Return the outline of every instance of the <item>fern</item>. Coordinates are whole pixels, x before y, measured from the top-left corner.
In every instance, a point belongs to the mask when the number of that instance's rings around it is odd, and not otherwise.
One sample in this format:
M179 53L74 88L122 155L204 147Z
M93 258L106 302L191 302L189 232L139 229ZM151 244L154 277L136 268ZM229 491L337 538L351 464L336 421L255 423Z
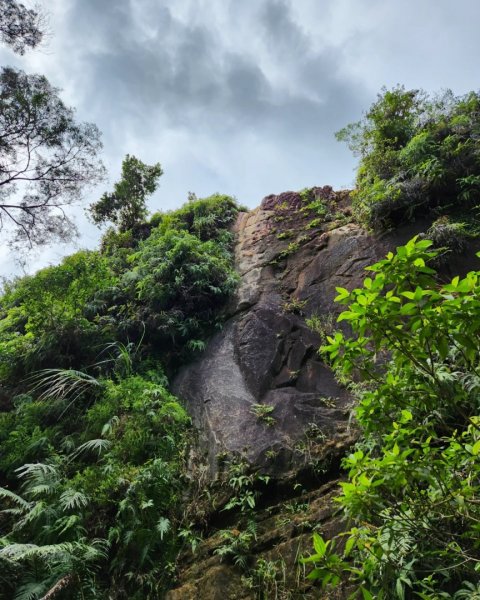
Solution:
M85 507L88 505L89 499L86 495L81 492L76 491L72 489L67 489L61 494L60 499L60 504L63 509L66 510L80 509Z
M32 504L9 490L0 487L0 498L4 498L9 499L16 503L20 508L24 510L28 510L31 508ZM0 511L3 513L7 511L8 509Z
M93 452L97 452L99 458L102 453L107 451L111 446L112 443L108 440L103 439L99 438L90 440L82 444L72 453L71 457L73 458L78 456L84 453Z
M44 369L33 374L29 379L34 385L31 389L31 393L39 393L38 400L53 399L62 400L70 397L74 394L74 399L78 398L85 390L94 387L100 387L101 383L95 378L81 371L70 369Z
M43 598L45 593L48 588L45 582L33 581L24 584L18 587L14 596L14 600L36 600L41 597Z
M170 531L171 527L171 523L169 519L164 517L160 517L160 518L157 522L155 529L159 533L161 541L162 540L163 540L165 534L166 534Z

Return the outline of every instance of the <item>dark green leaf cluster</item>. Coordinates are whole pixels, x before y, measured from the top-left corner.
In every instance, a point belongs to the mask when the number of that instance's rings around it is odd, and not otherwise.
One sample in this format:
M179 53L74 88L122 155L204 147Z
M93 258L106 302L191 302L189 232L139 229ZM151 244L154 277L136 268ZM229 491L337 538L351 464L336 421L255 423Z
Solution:
M147 215L146 197L154 193L158 185L158 180L163 173L160 162L150 166L133 156L127 155L122 164L121 180L115 184L113 193L104 193L98 201L90 205L90 214L94 223L100 225L110 221L117 225L120 232L126 232L144 221Z
M118 236L108 234L110 259L119 271L118 285L103 290L96 298L98 309L97 318L103 328L120 330L119 334L135 340L143 335L145 343L161 349L164 362L188 356L190 350L200 347L198 343L212 332L222 321L221 310L236 287L237 276L233 267L233 238L230 228L239 210L233 198L217 194L205 199L193 199L178 210L167 213L156 213L145 227L149 234L145 240L137 242L131 237L132 247L123 247L124 236L117 247Z
M14 411L0 414L3 472L20 479L21 488L14 492L11 485L0 489L4 509L1 515L3 537L0 544L1 588L0 597L9 598L28 586L32 586L32 598L43 597L59 580L68 579L68 598L102 597L156 598L169 579L168 565L173 563L177 548L174 532L177 506L182 492L181 472L188 419L183 409L161 384L154 381L155 375L92 379L84 386L67 386L59 393L60 383L82 381L81 375L58 371L51 376L44 376L47 385L40 394L18 397Z
M348 142L352 150L360 156L360 164L357 176L357 188L353 195L355 212L358 218L374 228L386 228L398 225L419 216L426 216L431 212L438 215L466 211L476 216L480 202L480 94L473 92L457 98L450 91L436 98L428 98L424 92L397 87L383 92L372 106L362 121L348 126L337 134L338 139Z

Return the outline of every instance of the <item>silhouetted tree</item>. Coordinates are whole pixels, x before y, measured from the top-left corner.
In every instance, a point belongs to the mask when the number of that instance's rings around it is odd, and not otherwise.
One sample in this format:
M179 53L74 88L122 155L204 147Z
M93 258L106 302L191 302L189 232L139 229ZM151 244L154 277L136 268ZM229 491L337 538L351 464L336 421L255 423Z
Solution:
M97 182L103 174L103 167L97 156L101 146L99 131L95 125L87 123L77 124L74 119L74 112L64 104L58 95L58 90L50 85L45 77L38 75L27 75L22 71L4 67L0 74L0 229L9 224L15 227L14 241L35 244L44 244L54 239L70 240L76 231L71 219L64 211L64 207L78 200L84 187Z
M144 220L147 214L146 201L147 196L153 193L158 188L158 180L163 173L160 162L150 166L133 156L127 155L122 164L122 175L121 180L114 184L114 191L110 193L104 193L100 200L90 205L90 213L94 223L100 225L111 222L118 226L120 231L126 231Z
M103 176L104 168L96 156L101 148L100 135L96 126L88 123L77 124L74 118L74 111L66 106L59 97L59 90L51 86L45 77L38 75L29 75L20 70L5 67L0 70L0 230L4 237L6 233L13 234L10 240L23 246L26 241L29 246L45 244L55 239L66 241L76 235L76 228L70 217L64 212L64 208L80 199L82 190L88 185L94 184ZM37 47L45 35L43 17L37 10L29 9L13 0L0 0L0 40L22 55L26 49Z
M23 54L27 48L34 48L40 44L45 34L45 24L43 16L38 10L26 8L24 5L13 0L0 0L0 40L7 44L17 53Z

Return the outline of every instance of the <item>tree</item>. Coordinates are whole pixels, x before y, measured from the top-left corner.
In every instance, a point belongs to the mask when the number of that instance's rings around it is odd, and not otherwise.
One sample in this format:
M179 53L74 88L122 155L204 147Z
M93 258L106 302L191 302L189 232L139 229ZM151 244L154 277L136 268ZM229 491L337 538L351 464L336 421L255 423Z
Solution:
M127 155L122 164L122 176L120 181L114 184L114 191L110 193L104 193L100 200L90 205L90 213L93 221L96 225L101 225L109 221L117 225L120 231L127 231L146 218L147 213L146 202L147 196L153 193L157 188L159 178L163 173L160 162L150 166L133 156Z
M462 221L471 220L474 228L478 226L474 215L478 209L480 194L480 93L472 92L456 98L451 91L429 98L424 92L397 87L391 90L384 90L360 122L351 124L337 133L337 138L348 143L350 148L360 157L356 190L352 193L354 211L358 219L377 229L388 228L429 213L439 216L456 213Z
M44 26L44 21L42 15L36 10L26 8L23 4L18 3L13 0L0 0L0 39L12 48L15 53L23 54L27 48L35 48L40 44L45 35Z
M77 124L74 119L74 111L66 106L59 97L59 90L51 86L45 77L38 75L27 75L23 71L5 67L0 70L0 231L9 230L14 244L43 245L56 238L66 242L76 235L76 228L70 217L65 214L64 207L78 201L84 188L97 182L103 176L104 168L96 156L101 148L100 135L97 127L89 123ZM38 47L45 35L45 24L42 14L13 0L0 0L0 39L19 54L24 54L26 49Z
M74 119L74 111L66 106L58 96L58 90L50 85L46 78L40 75L27 75L23 71L4 67L0 74L0 229L12 224L15 230L14 241L40 245L47 243L52 239L69 240L76 232L73 222L64 212L64 207L78 201L84 187L95 183L103 176L104 168L96 156L101 148L100 133L95 125L87 123L77 124Z

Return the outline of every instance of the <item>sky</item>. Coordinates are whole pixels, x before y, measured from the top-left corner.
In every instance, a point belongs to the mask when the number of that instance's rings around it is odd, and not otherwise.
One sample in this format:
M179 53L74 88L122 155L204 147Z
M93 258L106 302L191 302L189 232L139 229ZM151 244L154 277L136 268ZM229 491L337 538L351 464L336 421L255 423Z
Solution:
M38 0L48 15L50 35L42 48L18 57L5 47L0 49L0 65L14 65L30 73L43 73L55 87L62 88L61 98L76 109L78 121L95 122L103 134L103 160L110 178L85 196L85 205L95 200L118 179L122 160L128 152L149 164L160 162L164 171L159 188L149 202L150 211L174 209L186 201L189 190L201 198L217 192L233 195L243 204L255 208L265 195L327 184L337 189L353 186L356 160L345 145L335 141L334 133L350 122L359 120L383 87L398 85L435 92L450 88L457 94L479 89L480 4L479 0L232 0ZM28 272L59 260L77 248L96 246L101 233L86 220L83 207L74 210L82 234L76 246L53 246L31 257L25 268ZM0 275L8 276L19 271L4 242L0 244Z

